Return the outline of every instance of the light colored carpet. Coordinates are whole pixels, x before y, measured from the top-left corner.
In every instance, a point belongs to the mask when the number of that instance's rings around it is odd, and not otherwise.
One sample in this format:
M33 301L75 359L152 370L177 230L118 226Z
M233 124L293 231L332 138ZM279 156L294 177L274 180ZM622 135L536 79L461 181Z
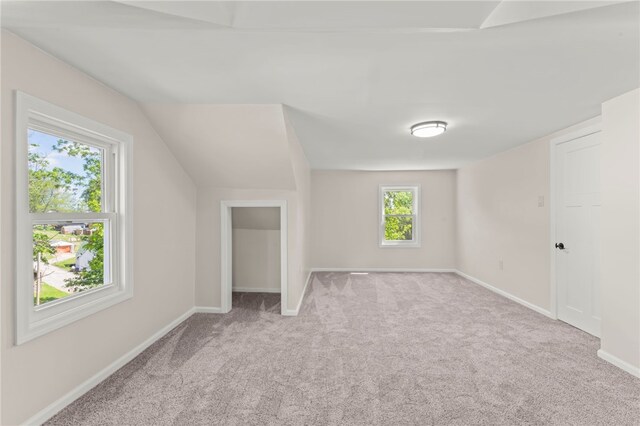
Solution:
M280 317L279 294L234 294L234 309L227 315L197 313L126 366L53 418L50 425L164 425L219 424L364 425L376 424L489 425L547 424L564 425L637 425L640 418L640 380L597 358L599 340L566 324L545 317L452 274L420 273L353 275L345 273L315 273L299 317Z

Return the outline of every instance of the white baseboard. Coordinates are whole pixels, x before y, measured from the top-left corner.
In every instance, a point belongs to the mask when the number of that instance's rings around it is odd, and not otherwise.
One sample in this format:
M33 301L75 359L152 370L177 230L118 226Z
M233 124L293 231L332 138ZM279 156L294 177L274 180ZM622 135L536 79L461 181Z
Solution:
M297 316L298 314L305 296L306 291L312 275L314 270L310 270L307 277L306 281L296 308L292 310L289 309L282 312L282 315L287 316Z
M158 331L143 342L119 358L65 395L49 405L23 423L26 425L41 425L67 406L93 388L137 356L150 346L192 315L196 310L192 308Z
M194 310L195 313L222 313L222 311L220 307L195 307Z
M519 298L505 291L484 282L476 278L455 269L441 268L442 269L434 268L326 268L312 268L312 272L405 272L428 273L455 273L464 278L488 289L500 295L518 303L535 311L550 318L555 319L550 311Z
M259 293L281 293L281 289L279 288L257 288L237 287L233 287L231 292L238 292Z
M490 290L498 294L522 305L552 319L557 319L553 317L550 311L533 304L517 297L505 291L484 282L476 278L466 274L456 269L455 273L464 278Z
M326 268L311 268L312 272L405 272L428 273L455 273L462 277L486 288L500 295L518 303L535 311L550 318L555 319L550 311L519 298L505 291L484 282L474 277L468 275L458 270L445 268L440 269L436 268Z
M367 267L363 268L326 268L312 268L311 271L314 272L403 272L432 273L452 273L457 271L455 269L451 269L443 268L445 269L431 268L371 268Z
M600 348L597 352L598 357L627 372L636 377L640 378L640 367L633 366L633 365L615 356L610 354Z

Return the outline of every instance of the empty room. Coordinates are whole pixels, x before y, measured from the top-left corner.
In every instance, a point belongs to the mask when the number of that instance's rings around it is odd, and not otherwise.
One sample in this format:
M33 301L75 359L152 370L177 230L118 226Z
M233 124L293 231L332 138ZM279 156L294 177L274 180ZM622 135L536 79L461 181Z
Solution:
M0 0L0 425L640 425L640 1L50 1Z

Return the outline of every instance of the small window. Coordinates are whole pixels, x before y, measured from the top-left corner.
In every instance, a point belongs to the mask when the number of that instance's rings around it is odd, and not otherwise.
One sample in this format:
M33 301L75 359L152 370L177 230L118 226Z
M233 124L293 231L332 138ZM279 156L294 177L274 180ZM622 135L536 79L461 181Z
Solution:
M420 247L419 216L419 186L380 186L380 243L381 247Z
M28 95L17 92L16 150L17 274L16 302L17 326L16 344L22 343L131 297L132 287L130 258L131 236L131 136Z

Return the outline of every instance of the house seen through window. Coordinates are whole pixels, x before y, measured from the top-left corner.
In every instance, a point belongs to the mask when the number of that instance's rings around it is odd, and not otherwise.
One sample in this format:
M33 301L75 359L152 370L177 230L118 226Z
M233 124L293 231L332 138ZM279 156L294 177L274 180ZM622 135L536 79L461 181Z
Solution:
M85 213L99 213L104 211L103 195L104 151L105 150L28 128L29 155L29 212L46 214L32 225L33 248L33 264L34 278L33 283L34 305L39 306L105 284L108 275L105 263L105 226L106 222L84 217ZM45 215L57 213L74 214L67 220L61 220L57 217L48 220Z

